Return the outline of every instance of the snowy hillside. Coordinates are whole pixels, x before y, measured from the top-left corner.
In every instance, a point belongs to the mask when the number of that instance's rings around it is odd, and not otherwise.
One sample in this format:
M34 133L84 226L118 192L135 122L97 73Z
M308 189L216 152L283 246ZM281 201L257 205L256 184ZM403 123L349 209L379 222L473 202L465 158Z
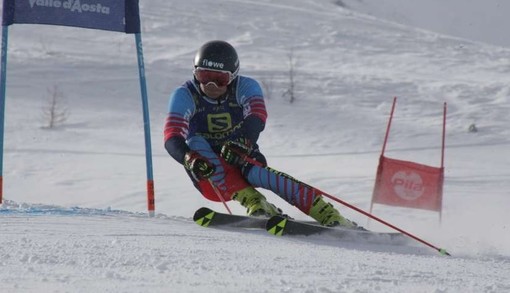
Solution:
M510 128L510 50L392 23L347 10L331 1L294 0L272 1L230 0L211 5L205 0L177 1L141 1L143 40L150 102L157 218L146 217L144 140L140 96L133 35L53 26L14 25L9 28L9 38L4 166L4 203L0 210L0 267L0 291L8 292L198 292L206 290L214 292L505 292L510 290L510 237L508 231L510 196ZM191 222L192 213L203 205L222 211L222 205L208 202L195 190L182 169L163 149L162 132L170 92L191 76L191 62L198 46L211 39L226 39L237 48L241 62L241 74L254 76L266 85L269 120L259 143L271 166L337 196L364 210L369 209L375 174L393 96L399 97L386 155L436 166L440 163L442 103L448 103L443 214L441 225L435 212L375 206L376 215L453 253L453 258L442 257L419 243L410 247L378 246L313 239L277 239L258 231L245 232L204 229ZM46 129L42 111L54 85L62 92L69 119L56 129ZM297 100L290 105L281 95L288 87L289 54L295 62ZM307 218L267 191L268 199L299 220ZM367 219L359 213L340 206L341 213L367 227ZM368 228L387 232L387 227L372 221ZM229 207L237 214L245 211L233 202ZM477 133L467 132L473 122L479 128Z
M510 37L504 31L510 24L508 13L510 9L510 2L503 0L476 0L472 1L458 0L430 0L426 1L414 0L341 0L340 2L345 6L356 11L368 14L380 19L384 19L409 26L417 27L444 34L505 47L510 47Z

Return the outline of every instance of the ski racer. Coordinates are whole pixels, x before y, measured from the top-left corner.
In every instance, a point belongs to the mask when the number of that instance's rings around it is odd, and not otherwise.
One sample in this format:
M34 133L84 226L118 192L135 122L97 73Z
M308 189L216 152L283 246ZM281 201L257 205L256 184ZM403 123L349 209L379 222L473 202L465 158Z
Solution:
M234 47L225 41L215 40L203 44L196 54L194 60L193 77L173 91L169 99L168 114L165 124L164 133L165 148L176 161L183 165L194 185L206 199L220 201L219 195L226 201L233 200L238 202L247 209L247 215L268 217L282 213L280 209L268 202L264 196L254 188L259 187L273 191L286 201L325 226L337 226L356 227L354 223L341 216L331 203L327 203L317 191L285 174L267 167L266 159L260 151L257 143L260 133L264 130L267 114L262 91L257 81L249 77L238 74L240 66L237 52ZM246 156L260 163L253 164L244 159Z

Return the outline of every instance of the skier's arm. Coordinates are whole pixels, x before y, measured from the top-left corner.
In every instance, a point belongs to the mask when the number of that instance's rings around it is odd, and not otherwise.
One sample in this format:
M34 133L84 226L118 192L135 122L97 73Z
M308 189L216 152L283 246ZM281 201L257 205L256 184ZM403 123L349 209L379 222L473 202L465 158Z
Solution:
M258 117L254 115L249 115L251 116L246 117L244 121L244 137L253 144L255 145L257 143L260 133L264 130L265 126L265 122L261 119Z
M245 140L232 141L226 142L222 148L221 155L229 164L241 166L244 165L244 159L242 159L242 154L246 155L259 162L263 165L267 165L266 159L259 151L257 143L260 133L264 130L267 117L267 113L261 88L257 82L253 79L245 77L240 77L240 81L237 94L238 102L243 108L244 121L242 130L242 136ZM242 166L244 173L250 171Z
M244 121L243 124L243 136L247 139L254 145L257 143L260 133L264 130L267 117L267 113L262 91L259 84L254 79L243 77L241 77L238 91L239 103L243 108Z
M184 164L184 158L186 154L190 151L190 149L183 138L182 137L174 136L165 141L165 148L170 155L178 162L181 164Z
M189 122L195 107L192 96L188 89L180 86L170 97L168 114L166 119L164 133L165 148L170 155L179 163L184 164L184 158L186 153L190 152L190 148L186 143L189 127Z

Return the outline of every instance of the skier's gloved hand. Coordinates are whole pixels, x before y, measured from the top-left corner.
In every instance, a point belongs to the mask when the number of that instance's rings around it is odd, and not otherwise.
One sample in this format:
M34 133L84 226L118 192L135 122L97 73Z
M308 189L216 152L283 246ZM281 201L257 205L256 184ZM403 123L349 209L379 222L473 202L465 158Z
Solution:
M192 174L193 178L199 181L203 179L206 179L210 177L214 174L216 168L209 160L198 153L199 152L191 151L185 154L184 161L184 167Z
M250 157L253 151L252 144L246 139L242 138L235 141L227 141L222 147L220 156L228 163L232 165L241 167L245 162L245 157Z

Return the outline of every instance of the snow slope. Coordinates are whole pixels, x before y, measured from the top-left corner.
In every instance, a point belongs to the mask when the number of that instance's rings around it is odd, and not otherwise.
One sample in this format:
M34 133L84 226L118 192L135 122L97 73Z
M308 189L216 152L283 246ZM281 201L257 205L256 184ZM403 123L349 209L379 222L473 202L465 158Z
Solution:
M388 20L410 26L417 27L449 35L510 48L510 38L507 33L501 33L510 26L510 20L507 13L510 9L510 2L503 0L474 0L470 1L460 0L431 0L427 1L413 0L342 0L341 2L350 9L371 15L378 18Z
M382 21L347 10L332 2L303 0L268 1L224 0L213 5L203 0L173 2L154 0L141 3L144 48L150 101L157 218L146 217L143 128L133 36L100 31L48 26L17 25L10 27L8 61L4 171L4 203L0 210L0 292L148 292L197 292L207 290L214 292L501 292L510 291L510 237L508 231L510 140L509 122L510 77L510 50ZM223 211L221 204L207 202L196 192L179 165L170 158L162 146L162 130L169 93L191 75L191 61L198 46L211 39L226 39L238 48L242 74L254 76L267 85L269 120L259 144L272 166L368 211L379 154L393 96L399 97L386 155L437 166L440 161L441 118L443 102L448 103L445 197L441 225L436 213L375 205L374 214L454 254L451 258L442 257L420 244L408 247L378 246L313 239L278 239L256 231L243 232L204 229L191 222L191 214L202 205ZM70 116L64 125L52 130L43 127L42 109L47 103L47 88L56 85L63 93ZM297 100L291 105L281 95L288 85L288 60L291 51L296 65ZM307 218L267 191L269 199L295 218ZM344 215L366 226L366 217L339 205ZM369 229L380 231L389 229L372 221ZM480 129L476 134L466 131L473 122ZM236 214L245 212L233 202L229 205Z

